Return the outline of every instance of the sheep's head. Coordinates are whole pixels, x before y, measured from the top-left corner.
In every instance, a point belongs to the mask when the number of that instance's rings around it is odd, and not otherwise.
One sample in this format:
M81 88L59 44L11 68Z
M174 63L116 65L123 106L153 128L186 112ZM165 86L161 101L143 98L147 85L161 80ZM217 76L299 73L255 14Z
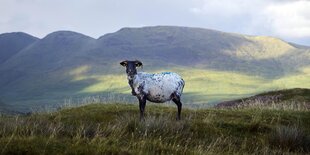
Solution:
M134 75L137 74L137 69L135 68L143 66L142 62L137 60L133 61L130 61L126 60L121 62L120 61L120 65L123 65L121 66L126 67L126 72L128 76L128 77L133 78Z

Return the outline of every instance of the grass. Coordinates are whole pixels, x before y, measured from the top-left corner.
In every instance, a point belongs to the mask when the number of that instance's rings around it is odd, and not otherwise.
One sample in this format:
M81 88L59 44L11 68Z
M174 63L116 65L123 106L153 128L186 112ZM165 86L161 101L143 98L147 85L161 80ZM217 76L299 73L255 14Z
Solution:
M253 108L268 109L287 110L308 111L310 108L310 89L307 89L295 88L293 89L289 89L273 91L263 93L253 96L225 102L220 103L215 106L215 107L220 108L222 107L227 108Z
M309 123L310 115L309 111L250 108L244 109L202 109L198 110L188 109L183 110L181 121L175 121L176 108L151 104L147 106L147 112L145 122L139 122L138 106L130 104L91 104L73 108L67 108L51 113L35 113L28 116L0 116L0 150L1 154L254 154L283 154L290 153L305 154L310 152L309 148L310 138L310 125Z

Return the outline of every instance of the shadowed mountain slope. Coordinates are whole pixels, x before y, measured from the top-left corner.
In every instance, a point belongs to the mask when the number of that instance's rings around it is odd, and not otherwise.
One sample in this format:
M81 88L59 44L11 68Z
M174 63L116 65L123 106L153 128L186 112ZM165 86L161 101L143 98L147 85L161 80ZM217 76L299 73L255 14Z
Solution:
M79 33L68 31L60 31L52 33L19 51L0 65L0 99L7 103L16 106L23 107L60 103L65 99L93 95L114 93L115 94L128 94L128 87L124 73L124 69L119 66L120 61L126 59L138 59L144 62L145 71L155 72L162 71L175 71L181 74L187 82L187 88L185 88L185 97L187 102L202 102L207 98L213 102L225 99L238 97L276 88L298 87L306 80L310 70L310 49L306 47L296 46L276 38L235 34L206 29L168 26L156 26L154 27L132 28L124 28L114 33L107 34L97 39L92 38ZM281 86L288 80L292 81L301 77L300 83Z
M8 33L0 34L0 64L11 58L14 55L24 48L38 40L39 39L28 34L20 32L15 32L13 33Z

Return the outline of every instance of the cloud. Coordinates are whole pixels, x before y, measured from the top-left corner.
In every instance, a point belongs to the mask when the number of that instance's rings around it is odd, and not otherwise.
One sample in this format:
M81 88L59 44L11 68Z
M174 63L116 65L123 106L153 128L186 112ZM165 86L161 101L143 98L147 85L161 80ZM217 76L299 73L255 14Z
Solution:
M260 11L266 6L267 0L251 0L253 1L245 0L233 0L235 1L229 0L196 0L196 6L189 9L189 12L197 16L198 17L202 18L201 20L205 21L206 26L210 26L211 28L215 28L224 31L240 33L255 34L264 34L257 31L256 25L263 24L257 22L259 17L258 16ZM262 22L263 20L258 20Z
M263 14L271 25L274 32L277 35L285 37L294 37L299 38L306 37L310 37L310 1L302 0L301 1L297 1L281 3L277 3L271 4L267 6L266 7L263 12Z
M197 14L208 15L224 16L231 17L237 15L245 14L253 11L252 8L256 8L258 6L253 4L254 1L254 4L260 2L258 1L238 0L233 0L235 1L229 0L199 0L201 1L196 1L197 5L197 7L194 7L190 8L190 12Z
M208 26L214 27L221 30L231 32L244 33L254 35L263 35L274 36L293 41L300 41L301 43L310 44L309 39L310 41L310 1L306 0L251 0L253 1L245 0L196 0L196 5L190 8L189 7L189 12L208 22L203 22Z
M154 25L179 25L192 26L190 25L186 25L190 19L183 10L191 3L186 1L179 2L179 0L156 0L158 1L142 0L123 1L119 0L89 0L85 1L67 0L66 1L60 0L0 0L0 33L15 31L21 31L32 34L36 36L43 37L47 34L59 30L67 30L76 31L96 38L106 33L114 32L124 27L134 27Z

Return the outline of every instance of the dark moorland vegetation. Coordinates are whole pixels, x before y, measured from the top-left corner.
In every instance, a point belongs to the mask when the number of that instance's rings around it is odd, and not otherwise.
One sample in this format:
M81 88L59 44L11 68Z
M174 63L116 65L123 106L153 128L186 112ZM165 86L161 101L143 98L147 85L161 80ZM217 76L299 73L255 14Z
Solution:
M272 109L258 108L234 109L204 109L198 110L188 109L184 109L182 121L175 121L175 115L176 111L175 107L156 105L147 105L147 117L144 122L139 122L138 110L138 106L129 104L93 104L72 108L67 108L51 113L42 113L32 114L28 116L0 116L0 150L1 154L119 154L236 154L249 154L253 153L262 154L271 154L298 153L305 154L310 152L310 112L307 110L293 109Z
M300 109L310 109L310 89L300 88L295 88L293 89L288 89L273 91L263 93L253 96L245 98L229 101L219 103L215 106L218 108L233 108L262 107L271 108Z

